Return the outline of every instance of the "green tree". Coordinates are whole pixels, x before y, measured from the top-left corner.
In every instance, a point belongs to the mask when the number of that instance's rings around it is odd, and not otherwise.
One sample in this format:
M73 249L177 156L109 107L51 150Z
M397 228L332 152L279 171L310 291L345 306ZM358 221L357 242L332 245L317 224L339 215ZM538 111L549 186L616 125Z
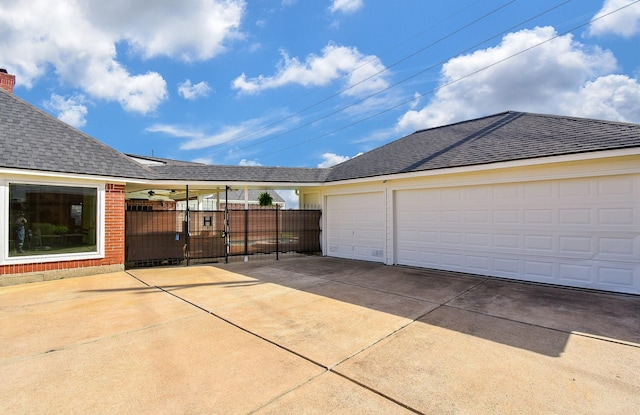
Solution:
M262 192L258 197L259 206L263 207L266 206L272 206L273 204L273 199L271 195L267 192Z

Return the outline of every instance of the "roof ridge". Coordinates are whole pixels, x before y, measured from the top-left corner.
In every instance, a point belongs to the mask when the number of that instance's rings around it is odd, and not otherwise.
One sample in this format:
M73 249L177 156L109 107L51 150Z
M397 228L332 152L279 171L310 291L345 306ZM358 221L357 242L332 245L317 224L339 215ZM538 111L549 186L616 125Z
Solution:
M626 121L608 120L599 119L595 118L570 115L566 115L543 113L523 112L521 113L529 116L559 119L567 120L584 121L588 121L600 124L604 124L608 125L615 124L626 126L638 127L639 124L631 122Z
M427 131L432 130L451 127L457 125L459 125L479 121L485 119L507 115L517 113L526 114L526 113L518 111L507 110L502 112L488 115L471 119L463 120L426 128L418 130L411 134L410 135Z

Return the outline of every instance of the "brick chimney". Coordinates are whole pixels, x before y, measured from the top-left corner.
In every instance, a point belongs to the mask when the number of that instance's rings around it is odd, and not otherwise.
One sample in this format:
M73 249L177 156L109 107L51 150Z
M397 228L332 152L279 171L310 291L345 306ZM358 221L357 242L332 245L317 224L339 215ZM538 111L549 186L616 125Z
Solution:
M0 88L1 88L11 93L13 93L15 84L15 75L8 74L7 70L3 68L0 68Z

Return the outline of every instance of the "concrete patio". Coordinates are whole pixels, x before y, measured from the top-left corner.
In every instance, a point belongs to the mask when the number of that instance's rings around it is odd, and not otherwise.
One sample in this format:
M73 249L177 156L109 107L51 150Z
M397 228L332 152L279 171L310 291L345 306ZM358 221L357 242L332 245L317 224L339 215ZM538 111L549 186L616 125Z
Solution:
M272 261L255 261L205 266L154 268L0 288L0 414L124 413L129 414L304 414L484 413L633 414L640 408L640 297L522 283L449 272L416 269L321 257L303 257Z

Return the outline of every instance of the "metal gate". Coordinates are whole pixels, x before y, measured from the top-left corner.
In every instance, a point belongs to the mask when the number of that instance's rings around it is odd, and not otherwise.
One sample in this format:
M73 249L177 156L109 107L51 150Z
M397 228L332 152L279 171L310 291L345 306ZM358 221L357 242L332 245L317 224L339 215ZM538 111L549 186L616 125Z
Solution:
M127 211L125 217L125 263L127 267L147 267L152 266L227 261L230 256L243 256L259 254L274 254L277 260L280 254L321 254L320 237L320 210L234 209L226 211Z

